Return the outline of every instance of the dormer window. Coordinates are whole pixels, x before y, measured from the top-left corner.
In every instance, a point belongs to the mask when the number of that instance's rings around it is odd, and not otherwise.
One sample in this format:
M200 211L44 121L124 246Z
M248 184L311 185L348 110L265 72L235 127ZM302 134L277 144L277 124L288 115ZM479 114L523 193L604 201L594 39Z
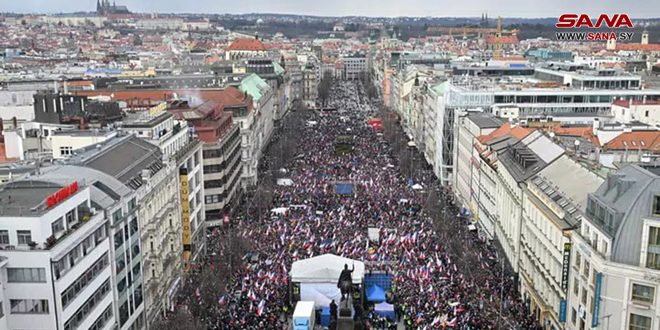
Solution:
M660 218L660 195L656 195L655 197L654 195L653 211L653 215L655 216L659 216Z

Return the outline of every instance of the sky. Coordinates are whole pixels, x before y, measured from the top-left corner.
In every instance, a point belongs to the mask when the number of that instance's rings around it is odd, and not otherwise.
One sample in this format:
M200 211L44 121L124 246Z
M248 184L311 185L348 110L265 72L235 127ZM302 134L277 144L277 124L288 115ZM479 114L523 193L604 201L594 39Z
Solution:
M127 5L130 11L146 13L217 13L221 14L266 13L282 13L327 16L415 16L458 17L480 17L482 12L487 12L489 17L556 17L565 13L585 13L590 15L624 13L635 18L660 18L660 0L654 0L469 0L296 0L117 0L117 5ZM96 7L96 0L0 0L0 12L45 13L84 11L94 11Z

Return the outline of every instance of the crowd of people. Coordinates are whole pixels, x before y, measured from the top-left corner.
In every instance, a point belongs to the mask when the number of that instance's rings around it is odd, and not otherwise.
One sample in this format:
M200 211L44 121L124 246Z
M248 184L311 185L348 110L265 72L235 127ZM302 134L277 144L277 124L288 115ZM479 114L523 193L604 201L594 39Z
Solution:
M328 253L366 262L368 268L392 273L393 285L390 295L398 313L399 322L409 329L535 329L534 322L517 293L513 277L507 274L496 248L467 229L468 221L460 216L449 191L437 184L432 171L422 166L417 170L404 174L387 138L367 124L368 118L382 116L378 104L367 99L359 82L338 81L332 87L328 105L333 111L309 111L294 114L299 120L284 120L278 134L296 131L303 137L296 142L299 156L292 158L284 168L270 168L275 151L266 153L263 160L264 170L278 173L277 177L292 180L286 185L274 185L266 211L247 207L242 217L232 219L232 229L224 228L212 233L207 243L212 254L227 254L227 230L233 230L234 239L251 243L239 266L230 270L226 293L220 295L212 312L218 316L207 320L210 329L281 329L287 327L293 306L289 305L290 268L294 261ZM356 316L356 322L365 328L377 328L394 325L369 312ZM339 154L335 151L337 136L351 136L352 152ZM339 181L354 185L350 195L336 193L335 185ZM367 228L379 228L379 240L370 240ZM429 205L435 205L441 212L433 216L427 209ZM202 267L230 267L226 265L202 265Z

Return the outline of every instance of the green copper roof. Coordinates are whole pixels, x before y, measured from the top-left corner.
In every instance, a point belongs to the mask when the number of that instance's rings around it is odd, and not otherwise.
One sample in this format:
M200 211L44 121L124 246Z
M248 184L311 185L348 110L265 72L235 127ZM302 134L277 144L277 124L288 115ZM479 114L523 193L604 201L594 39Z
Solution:
M276 62L273 62L273 65L275 74L280 75L284 74L285 70L281 65Z
M444 82L434 85L430 88L438 95L443 95L449 88L449 83L448 81L444 81Z
M261 78L256 74L252 73L243 79L239 87L240 91L246 92L252 97L255 102L259 102L263 96L270 87L266 81Z

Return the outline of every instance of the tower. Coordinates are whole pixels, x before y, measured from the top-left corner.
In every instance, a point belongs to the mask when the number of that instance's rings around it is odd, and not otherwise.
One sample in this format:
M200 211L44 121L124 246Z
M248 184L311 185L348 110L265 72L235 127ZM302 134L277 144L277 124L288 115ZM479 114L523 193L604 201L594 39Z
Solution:
M649 43L649 34L647 30L644 30L641 37L641 44L646 45Z
M607 42L606 49L609 50L615 50L616 48L616 39L614 38L612 39L608 39Z
M101 13L102 9L100 1L101 0L97 0L97 4L96 9L97 14Z

